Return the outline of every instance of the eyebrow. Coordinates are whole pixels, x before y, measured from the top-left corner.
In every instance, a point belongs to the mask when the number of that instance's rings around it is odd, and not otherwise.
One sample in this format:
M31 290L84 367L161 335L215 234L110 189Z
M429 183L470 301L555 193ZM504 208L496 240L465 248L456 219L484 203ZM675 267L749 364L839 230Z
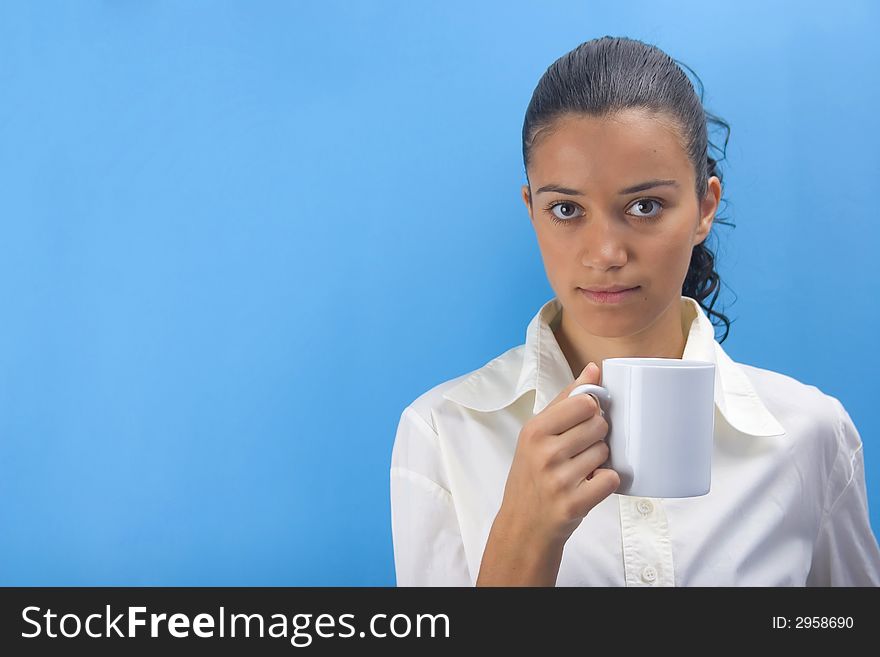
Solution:
M618 193L622 195L634 193L660 186L669 186L678 187L679 185L677 181L671 179L667 180L656 179L651 180L620 190ZM584 196L586 195L578 190L554 184L550 184L541 187L537 190L536 194L544 192L554 192L567 195L578 196Z

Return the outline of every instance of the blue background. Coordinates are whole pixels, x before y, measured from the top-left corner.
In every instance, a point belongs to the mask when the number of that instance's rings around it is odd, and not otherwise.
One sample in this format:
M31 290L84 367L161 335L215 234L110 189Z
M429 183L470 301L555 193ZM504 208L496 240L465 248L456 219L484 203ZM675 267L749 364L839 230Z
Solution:
M521 196L521 123L534 86L551 62L583 41L610 33L652 42L695 70L704 84L706 108L726 118L733 130L724 169L726 209L737 228L716 227L725 304L735 322L725 347L736 360L783 372L841 399L863 435L872 523L880 527L880 460L876 337L878 133L874 130L880 91L869 76L879 65L877 3L555 2L21 2L0 4L0 535L0 584L29 585L394 585L388 470L396 425L405 405L431 386L471 370L523 340L527 321L552 294Z

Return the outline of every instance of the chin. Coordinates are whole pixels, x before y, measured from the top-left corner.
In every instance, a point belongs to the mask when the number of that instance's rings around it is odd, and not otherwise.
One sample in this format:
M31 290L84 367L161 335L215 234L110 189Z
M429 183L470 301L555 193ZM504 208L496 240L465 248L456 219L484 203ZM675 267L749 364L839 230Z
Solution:
M610 305L606 307L581 308L573 314L582 328L592 335L605 338L615 338L624 337L636 334L648 327L651 323L647 321L645 308L630 305L622 306L614 306Z
M618 338L633 335L641 331L646 327L643 325L637 325L632 322L591 321L581 325L585 330L593 336L605 338Z
M577 288L572 288L564 304L566 310L582 329L592 335L605 338L624 337L638 333L650 325L649 317L651 310L649 300L644 290L640 290L636 293L638 297L616 303L604 304L589 302Z

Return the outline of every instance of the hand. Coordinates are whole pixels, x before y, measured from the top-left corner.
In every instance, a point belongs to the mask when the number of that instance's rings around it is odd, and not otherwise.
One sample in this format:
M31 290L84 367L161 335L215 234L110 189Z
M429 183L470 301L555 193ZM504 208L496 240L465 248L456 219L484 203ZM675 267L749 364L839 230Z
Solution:
M609 450L605 437L608 431L608 425L595 398L585 393L567 397L576 386L586 383L599 384L600 372L596 363L590 363L575 380L557 395L548 406L524 425L519 435L517 447L508 476L499 514L525 534L544 540L549 544L563 545L593 507L618 489L620 482L619 474L612 469L599 467L608 460Z

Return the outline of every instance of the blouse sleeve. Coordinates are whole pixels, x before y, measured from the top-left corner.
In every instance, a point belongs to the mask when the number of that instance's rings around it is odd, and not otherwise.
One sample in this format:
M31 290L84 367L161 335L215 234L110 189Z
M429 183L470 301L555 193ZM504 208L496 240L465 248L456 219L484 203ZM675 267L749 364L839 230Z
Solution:
M394 559L398 586L472 586L453 498L449 488L440 453L437 433L410 404L403 412L400 419L392 453L390 476L391 517Z
M814 550L811 568L806 581L806 586L880 586L880 549L870 523L864 468L863 445L858 432L845 408L835 399L838 415L838 451L827 486L824 506Z

